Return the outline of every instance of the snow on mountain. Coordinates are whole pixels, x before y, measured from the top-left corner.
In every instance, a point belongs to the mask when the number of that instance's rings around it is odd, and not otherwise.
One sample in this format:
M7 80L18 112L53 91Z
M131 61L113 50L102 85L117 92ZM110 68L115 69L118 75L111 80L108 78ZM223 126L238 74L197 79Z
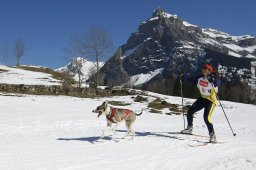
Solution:
M249 35L237 36L232 36L227 33L210 28L201 28L198 26L182 20L182 24L187 27L194 27L202 31L202 33L209 37L208 38L204 36L200 38L200 42L204 44L210 44L208 45L218 46L218 48L227 48L231 51L228 52L229 55L237 57L256 58L256 53L255 55L256 49L256 37L254 36ZM152 17L147 20L148 21L159 20L159 12L162 17L169 19L167 18L170 18L179 19L177 15L168 14L160 9L160 11L155 10L157 11L154 12ZM244 41L250 40L253 39L252 41L254 42L253 45L244 45L239 42ZM223 41L218 40L220 37ZM144 22L141 24L145 24L148 22ZM186 46L186 44L183 45Z
M230 50L228 54L232 56L239 57L243 57L256 58L255 51L256 51L256 47L255 43L251 45L250 44L244 45L239 43L242 41L244 41L254 39L253 41L255 41L256 37L250 36L251 35L237 36L232 36L228 34L214 29L209 28L207 29L202 29L203 33L208 35L209 37L213 39L222 38L221 44L220 42L214 44L217 44L223 47L223 46L229 49Z
M127 84L131 85L135 85L136 86L141 85L149 81L157 75L162 72L163 69L158 69L154 71L152 71L150 72L145 74L141 73L142 74L135 75L131 77L130 76L130 80Z
M0 65L0 84L16 84L35 85L43 85L47 86L54 85L60 85L61 83L61 81L53 78L52 75L45 73L41 72L31 71L25 70L21 68L11 67ZM39 68L40 67L34 66L28 66L31 67Z
M251 39L256 39L256 37L254 36L249 35L239 36L232 36L224 32L216 30L216 29L209 28L205 29L206 28L200 28L199 26L195 25L192 24L186 21L182 21L183 25L187 27L195 27L202 30L202 32L206 35L210 37L208 38L203 37L201 40L202 43L208 44L220 47L226 47L231 51L227 53L229 54L229 55L237 57L243 57L256 58L256 55L254 54L256 50L256 45L249 45L245 47L244 47L238 44L240 43L238 42ZM177 15L167 14L169 13L163 12L162 11L161 15L166 18L171 18L171 17L176 19L178 18ZM147 20L150 21L157 20L159 19L158 15L157 17L153 15L152 17ZM218 42L220 41L216 39L218 38L222 38L226 40L227 40L228 43ZM246 55L242 55L238 53L243 53L246 52L248 53Z
M55 70L60 72L63 71L67 71L73 75L75 80L79 81L77 80L80 78L78 78L77 63L81 63L82 67L81 69L82 75L81 75L83 82L84 82L89 79L90 76L94 73L95 73L96 67L96 62L86 60L86 59L79 57L78 58L74 58L68 65ZM104 63L102 62L100 62L100 67L102 67Z
M248 39L252 39L256 37L255 36L249 35L244 35L240 36L231 36L233 40L237 42L240 41Z
M58 96L36 96L22 95L18 97L14 95L10 96L4 96L1 93L0 98L1 117L0 122L0 169L7 170L37 170L41 169L48 170L103 170L107 169L112 170L151 170L155 169L160 170L232 170L236 169L243 170L256 170L256 128L255 124L256 116L255 112L256 106L223 101L224 107L237 136L233 137L223 114L220 106L216 106L212 117L217 139L222 144L210 144L206 146L198 147L189 147L191 145L209 141L207 130L203 120L203 111L199 111L196 115L194 121L194 133L203 136L182 135L178 134L183 127L183 122L182 115L153 114L148 112L148 102L140 103L133 101L132 96L125 96L105 98L95 98L95 99ZM137 118L133 126L136 135L133 140L125 139L120 139L125 135L126 129L123 121L117 128L117 133L114 137L111 131L107 132L108 136L103 139L99 138L106 125L106 117L97 118L96 114L90 112L105 100L118 101L132 104L121 108L128 108L138 112L142 109L145 109L142 115ZM153 93L149 93L151 101L158 97L175 104L181 104L181 98L161 95ZM190 103L194 101L193 99L185 99L184 103Z
M203 33L207 34L208 35L213 38L222 37L222 38L226 38L230 37L230 35L226 33L219 31L215 29L209 28L205 29L202 29Z
M183 23L185 26L192 27L199 27L197 26L185 21L183 21Z
M241 55L233 51L229 51L228 54L228 55L236 57L240 58L238 57L243 57ZM253 58L252 56L251 58Z
M210 28L201 28L200 26L194 25L180 18L176 15L168 14L160 8L154 11L152 16L138 26L138 30L132 33L125 44L119 47L110 60L101 68L100 83L104 85L119 85L128 84L140 88L147 90L154 89L159 90L163 89L155 87L162 87L169 88L164 84L167 80L170 86L174 86L175 82L175 78L171 79L169 78L177 76L178 70L182 70L184 73L192 75L196 74L200 74L202 65L207 62L212 63L217 69L219 65L227 67L229 69L236 68L236 71L222 77L222 88L231 81L234 86L242 85L247 86L251 78L251 62L256 61L256 37L248 35L240 36L233 36L218 30ZM244 72L243 83L239 74L238 70L246 70ZM151 73L159 69L163 70L154 76L157 78L153 78ZM154 92L165 93L168 89ZM145 81L145 77L150 77L150 81ZM150 86L154 83L154 87Z

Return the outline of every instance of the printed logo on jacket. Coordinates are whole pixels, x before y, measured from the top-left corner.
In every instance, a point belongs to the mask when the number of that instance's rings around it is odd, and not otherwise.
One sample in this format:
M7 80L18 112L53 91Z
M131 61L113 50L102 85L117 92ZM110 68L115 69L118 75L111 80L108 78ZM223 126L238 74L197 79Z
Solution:
M206 81L200 80L199 84L204 87L207 87L208 86L208 82Z

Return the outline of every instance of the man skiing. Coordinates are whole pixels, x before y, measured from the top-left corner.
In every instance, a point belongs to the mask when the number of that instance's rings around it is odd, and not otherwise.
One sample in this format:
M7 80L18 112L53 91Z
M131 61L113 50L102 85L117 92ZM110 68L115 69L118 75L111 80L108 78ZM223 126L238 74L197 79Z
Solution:
M216 97L218 90L218 86L220 81L216 72L215 68L210 64L205 64L202 69L202 75L199 76L195 78L190 78L184 77L184 79L197 85L198 88L200 92L200 97L196 100L188 111L187 114L187 120L188 124L187 128L181 131L181 133L186 134L192 134L193 128L193 114L198 111L204 108L204 120L207 126L209 132L210 138L209 142L213 143L217 142L211 118L214 109L217 103L217 99Z

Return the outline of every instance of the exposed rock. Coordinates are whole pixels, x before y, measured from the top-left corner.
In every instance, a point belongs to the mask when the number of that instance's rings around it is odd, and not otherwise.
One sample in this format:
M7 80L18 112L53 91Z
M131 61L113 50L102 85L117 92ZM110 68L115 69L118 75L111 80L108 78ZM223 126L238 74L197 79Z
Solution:
M157 92L168 94L173 94L172 92L166 93L167 84L174 86L178 70L181 70L189 75L195 75L201 72L201 66L207 62L211 62L217 68L221 66L229 68L237 68L231 75L228 73L223 73L222 78L226 81L235 81L236 84L243 83L248 83L250 78L250 70L252 61L256 61L256 57L255 53L256 47L255 37L251 36L233 36L214 29L202 29L201 27L193 25L181 19L175 15L168 14L161 9L156 9L148 20L140 24L137 32L132 33L126 44L122 45L113 56L101 69L101 83L105 85L120 85L135 86L130 81L135 75L139 82L133 81L137 87ZM156 83L159 90L152 90L152 84ZM241 77L241 72L246 77L246 78ZM154 74L159 70L159 74ZM152 76L148 75L152 72Z

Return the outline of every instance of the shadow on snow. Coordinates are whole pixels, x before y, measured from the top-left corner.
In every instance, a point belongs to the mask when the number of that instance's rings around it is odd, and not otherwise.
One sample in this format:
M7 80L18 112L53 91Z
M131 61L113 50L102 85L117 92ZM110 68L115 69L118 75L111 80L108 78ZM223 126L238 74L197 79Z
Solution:
M135 136L138 137L160 137L172 139L177 140L181 140L198 141L198 139L193 139L193 137L207 138L204 136L199 136L187 135L183 135L178 132L135 132ZM110 141L114 139L116 139L111 136L105 136L104 138L100 138L100 136L92 136L90 137L71 138L59 138L56 140L65 141L85 141L93 144L104 141ZM126 132L126 130L115 130L118 132Z

